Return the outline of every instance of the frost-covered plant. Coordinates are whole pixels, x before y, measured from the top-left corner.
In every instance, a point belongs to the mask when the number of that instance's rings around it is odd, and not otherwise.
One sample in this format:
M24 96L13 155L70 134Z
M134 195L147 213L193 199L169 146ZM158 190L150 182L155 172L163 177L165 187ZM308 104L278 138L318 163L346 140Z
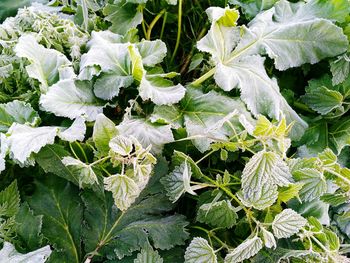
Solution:
M350 235L348 224L350 218L349 99L350 94L349 25L350 2L346 0L266 1L108 0L55 0L46 5L36 4L18 10L17 16L5 19L0 28L0 170L2 174L0 198L0 262L150 262L223 263L247 262L350 262L347 257Z

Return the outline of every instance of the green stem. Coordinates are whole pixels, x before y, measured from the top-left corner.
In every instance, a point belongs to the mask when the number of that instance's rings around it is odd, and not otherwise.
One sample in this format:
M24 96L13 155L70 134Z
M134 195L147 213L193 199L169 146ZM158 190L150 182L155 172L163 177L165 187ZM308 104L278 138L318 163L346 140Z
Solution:
M92 166L93 166L101 162L103 162L108 159L110 158L110 156L106 156L108 157L105 157L94 162L89 165Z
M152 21L150 24L146 33L146 39L149 40L151 39L151 33L153 28L157 22L162 16L166 11L164 8Z
M70 149L73 154L75 158L79 160L79 158L76 153L73 147L72 148L72 144L70 141L69 145Z
M80 150L84 158L86 164L87 163L89 162L86 154L84 150L80 144L81 143L78 143L77 141L75 142L78 147Z
M209 152L200 159L197 161L196 162L197 165L202 161L208 157L212 154L218 150L212 150Z
M164 15L161 31L160 34L160 39L164 38L163 37L164 32L167 19L167 17L168 13L166 11Z
M178 28L176 44L171 58L171 64L174 60L180 43L181 34L182 22L182 4L183 0L179 0L178 9Z
M213 68L207 72L199 78L191 83L190 85L196 87L203 83L203 82L211 77L215 74L216 68Z

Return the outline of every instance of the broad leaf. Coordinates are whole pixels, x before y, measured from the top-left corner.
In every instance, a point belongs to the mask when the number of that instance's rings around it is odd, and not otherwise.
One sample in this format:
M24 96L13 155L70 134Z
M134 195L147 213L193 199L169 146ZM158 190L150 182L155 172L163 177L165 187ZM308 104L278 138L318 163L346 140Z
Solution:
M94 142L97 149L100 153L105 155L108 154L109 149L109 143L111 139L117 135L117 130L114 123L104 115L102 113L97 115L96 120L94 124L92 137Z
M126 33L131 29L135 27L140 24L143 18L142 13L137 7L138 6L127 1L123 0L117 2L114 4L107 4L103 11L104 15L106 16L106 20L112 23L110 30L116 33L124 35Z
M209 244L207 240L199 237L195 237L191 242L187 248L186 250L185 257L185 263L199 263L203 262L210 263L217 263L217 257L213 249Z
M159 63L161 63L166 55L167 51L166 45L163 41L159 40L152 41L142 40L142 41L136 44L136 46L142 58L142 62L144 66L152 67Z
M346 120L341 120L338 122L334 123L329 132L330 140L331 144L338 153L340 153L345 146L350 145L350 120L348 119Z
M99 182L98 181L97 176L90 165L86 164L81 161L68 156L69 157L65 157L62 159L62 163L66 166L72 167L71 168L72 172L76 173L78 177L79 183L79 187L82 187L86 185L92 185Z
M78 190L68 182L55 176L48 176L45 180L37 181L36 184L36 190L34 194L29 200L29 204L35 214L43 215L43 221L42 232L45 238L52 244L55 249L51 256L51 261L58 260L61 262L73 263L74 262L80 263L82 259L81 256L81 237L82 207L80 201Z
M151 122L154 123L165 124L169 124L175 129L179 128L183 126L183 122L182 113L178 107L174 105L168 106L170 105L164 105L158 106L156 105L150 118Z
M275 152L260 151L252 157L246 165L243 171L242 176L242 184L243 192L246 196L253 192L260 192L264 184L269 184L283 186L288 185L292 180L292 176L290 172L288 167L282 159Z
M153 250L153 248L148 244L145 248L141 249L140 253L138 253L137 257L134 261L134 263L163 263L163 260L159 254L158 251Z
M252 191L248 193L244 194L244 192L238 192L238 194L237 194L239 198L245 206L249 207L253 207L259 210L262 210L270 206L275 203L278 197L278 195L277 186L272 184L266 183L262 185L262 187L258 190L260 191Z
M202 223L205 223L215 228L215 227L226 228L231 228L234 224L235 226L238 216L236 212L230 202L226 200L204 204L200 206L197 215L196 220Z
M32 126L36 126L40 123L40 118L38 114L31 106L32 105L16 100L5 104L0 104L0 132L7 132L10 127L14 122L22 124L26 124Z
M102 113L104 106L102 103L97 100L92 91L91 86L89 83L81 81L67 80L62 80L50 87L49 91L45 94L42 94L40 98L40 104L43 108L46 111L54 113L57 116L67 117L71 119L75 119L81 116L85 116L87 121L94 121L99 113Z
M38 153L42 147L48 144L53 144L58 131L58 127L38 127L34 128L26 125L14 123L10 128L8 132L9 136L7 137L11 157L21 163L25 163L32 153Z
M277 244L274 236L271 232L267 230L264 227L260 227L262 233L262 237L264 242L264 245L268 248L276 248L277 246Z
M332 73L333 76L332 81L333 85L336 85L341 83L345 81L345 79L349 76L350 70L350 59L349 54L345 54L341 56L340 56L335 60L331 62L330 63L330 69Z
M302 200L307 201L311 201L315 199L317 199L325 193L326 193L327 189L327 184L326 180L324 176L321 172L316 169L306 168L293 172L293 176L297 182L299 182L303 184L303 185L299 193Z
M85 120L83 117L79 117L75 119L70 127L66 128L60 128L57 135L63 140L71 142L78 141L83 141L85 137L86 129Z
M39 44L33 35L23 35L19 40L16 46L15 51L17 56L26 58L30 61L30 65L26 67L27 72L30 77L36 79L41 83L41 87L44 92L47 91L48 87L54 84L60 79L59 75L61 71L68 70L73 72L73 70L69 68L71 66L71 62L61 53L53 49L48 49Z
M196 194L193 190L190 185L190 181L192 173L191 170L191 166L188 165L186 161L185 162L180 165L181 166L176 166L174 170L166 176L161 179L161 182L164 186L167 192L167 195L172 202L175 202L186 192L192 195L196 195Z
M185 98L181 102L182 107L181 111L183 112L186 129L189 137L199 137L193 140L196 147L202 152L203 152L209 149L210 143L216 140L227 140L229 137L239 133L244 129L240 121L242 115L251 123L253 123L251 116L245 108L244 104L240 100L231 98L220 94L214 91L205 94L198 89L188 88Z
M308 89L306 94L302 97L304 102L312 109L316 111L322 115L324 115L342 106L343 101L343 97L341 93L337 91L333 90L329 90L329 89L323 86L315 89Z
M44 247L28 253L26 254L22 254L16 251L15 247L10 243L6 242L5 242L3 247L0 251L0 262L3 263L9 263L7 262L16 263L44 263L49 257L52 252L50 246L46 246Z
M277 215L272 223L272 227L274 235L278 238L287 238L298 232L306 224L307 220L298 214L298 213L291 209L286 209L281 212L281 213Z
M16 221L17 225L16 230L17 236L27 249L32 250L36 249L42 245L43 237L41 233L42 227L42 221L43 215L34 216L33 211L29 207L27 203L23 203L20 208L16 216Z
M153 124L145 119L139 118L130 118L132 119L127 119L120 123L117 127L117 129L121 135L125 135L127 136L132 135L141 143L144 148L146 148L150 145L152 145L151 151L157 154L161 152L164 144L172 142L174 139L172 134L170 125L161 125Z
M263 246L263 242L262 241L259 237L255 236L255 237L247 239L237 247L233 250L228 253L225 258L225 263L233 263L240 262L246 259L248 259L255 255L260 251Z

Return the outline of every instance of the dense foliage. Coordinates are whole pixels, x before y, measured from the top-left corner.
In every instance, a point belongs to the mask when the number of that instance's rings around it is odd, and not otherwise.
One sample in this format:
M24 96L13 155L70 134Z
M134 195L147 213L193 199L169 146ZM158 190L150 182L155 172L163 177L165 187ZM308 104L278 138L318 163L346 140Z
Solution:
M78 262L190 263L279 262L350 262L346 255L350 252L350 67L350 0L267 1L249 0L93 0L9 1L1 1L0 50L0 241L0 262Z

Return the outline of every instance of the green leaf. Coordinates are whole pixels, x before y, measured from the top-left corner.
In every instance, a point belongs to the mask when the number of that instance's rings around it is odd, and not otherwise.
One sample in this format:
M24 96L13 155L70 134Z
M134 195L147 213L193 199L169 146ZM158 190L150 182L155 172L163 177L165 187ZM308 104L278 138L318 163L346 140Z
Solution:
M152 145L151 151L157 154L161 152L164 144L172 142L174 139L172 134L170 125L161 125L153 124L145 119L141 118L133 118L129 119L126 119L117 126L117 129L121 135L129 136L132 135L141 143L144 148L146 148L150 145Z
M278 0L257 1L255 1L257 0L229 0L229 3L240 6L241 7L244 14L249 18L255 17L257 14L264 10L271 8Z
M67 117L71 119L75 119L81 116L85 116L87 121L92 121L96 120L97 115L102 112L105 105L98 101L94 95L92 91L91 85L87 82L79 81L75 81L71 79L66 80L62 80L50 87L49 91L45 94L42 94L40 98L40 104L45 111L54 113L56 116Z
M229 201L225 200L221 200L216 202L204 204L200 206L197 215L196 220L202 223L205 223L215 228L216 227L225 228L229 228L233 227L236 223L238 216L234 208Z
M350 70L350 59L349 54L345 54L341 56L340 56L336 59L330 62L330 69L333 75L332 82L333 85L337 85L345 81L348 76L349 76Z
M307 222L305 218L304 218L292 209L285 209L275 217L274 221L272 223L272 227L274 235L278 238L287 238L298 232L306 223Z
M93 87L94 87L94 94L99 98L107 100L110 100L119 95L120 88L125 87L129 87L133 82L133 78L130 76L120 76L113 74L106 74L102 73L101 75L96 81Z
M249 161L246 165L242 173L242 187L244 195L248 195L252 192L256 192L259 194L264 184L269 184L283 186L288 185L292 180L292 176L287 165L285 163L276 153L272 152L268 152L263 150L254 155Z
M16 251L15 247L10 243L6 242L5 242L3 247L0 251L0 257L2 262L21 263L44 263L49 257L52 251L51 250L49 245L34 251L26 254L22 254Z
M183 120L182 113L178 107L174 105L162 105L160 106L156 105L150 118L151 122L154 123L165 124L169 124L173 127L171 128L177 129L183 126Z
M113 4L107 4L103 10L103 14L107 17L104 18L112 24L109 29L114 32L123 35L127 33L130 29L134 28L141 23L143 17L142 13L136 5L128 2L128 1L123 0Z
M192 174L195 178L200 178L204 175L203 174L201 170L197 164L195 163L191 157L182 152L178 151L175 150L172 157L172 163L175 167L180 165L185 162L190 166Z
M260 227L261 230L264 243L264 245L268 248L276 248L277 246L276 241L274 236L271 232L267 230L263 227Z
M300 191L300 196L302 200L307 201L311 201L315 199L317 199L324 194L327 190L327 184L326 180L324 176L321 172L316 169L306 168L302 169L300 169L294 172L293 171L293 176L297 182L299 182L303 183L302 189Z
M72 77L74 74L73 69L69 67L71 67L71 62L61 53L53 49L48 49L39 44L34 36L29 34L20 37L18 43L15 48L16 55L19 57L24 57L28 59L31 64L25 67L29 76L30 77L36 79L41 83L41 88L44 92L48 90L48 87L52 85L57 82L60 78L60 73L68 70L72 72Z
M320 199L324 202L329 204L333 206L338 206L342 204L347 203L349 200L349 198L346 193L336 192L334 193L327 193L322 196L321 197Z
M109 144L110 140L117 135L118 132L114 123L104 115L102 113L97 115L96 120L94 124L92 137L96 147L99 152L103 155L107 155L110 149Z
M40 122L40 118L38 114L31 106L32 105L16 100L5 104L0 104L0 132L7 132L10 127L14 122L22 124L26 124L32 126L37 126Z
M81 256L81 243L80 239L81 235L81 230L82 214L83 210L80 202L79 191L68 182L55 176L49 176L44 180L36 181L36 190L33 195L29 200L29 204L35 214L43 215L43 221L42 232L45 238L52 244L55 249L51 256L53 261L58 259L62 262L72 263L75 262L80 263L82 259Z
M217 257L213 249L209 244L207 240L199 237L195 237L191 242L187 248L186 250L185 257L185 263L199 263L203 262L210 263L217 263Z
M341 120L333 124L329 131L330 140L331 144L337 152L339 154L345 146L350 145L350 119L345 119L347 120Z
M330 90L326 87L322 86L315 89L311 89L307 90L307 93L303 96L302 97L303 101L312 109L316 111L322 115L325 115L329 113L333 110L341 107L343 102L343 97L341 93L337 91L333 90Z
M31 251L41 246L42 244L43 237L41 233L42 225L42 221L43 215L34 216L33 211L29 207L27 203L23 203L20 208L16 216L16 232L17 236L21 242L24 246L26 248Z
M262 248L263 247L263 243L261 239L259 237L255 236L253 238L249 238L247 239L237 247L233 250L228 253L225 258L225 263L233 263L240 262L246 259L248 259L252 257L258 253Z
M278 199L285 203L294 198L295 197L299 197L299 193L304 184L301 183L296 183L283 187L279 188Z
M13 181L10 185L0 192L0 205L1 207L0 216L10 217L14 216L18 213L19 209L20 201L20 196L19 194L17 185L17 181Z
M163 263L163 260L159 254L158 251L153 250L153 248L148 244L145 248L141 249L140 253L138 253L137 257L134 261L134 263Z
M73 183L76 185L79 185L79 179L76 173L67 167L62 163L62 159L67 156L69 156L69 152L65 150L63 146L56 144L48 145L42 148L38 153L34 155L35 160L43 170L47 173L52 173Z
M99 182L98 181L97 176L90 165L86 164L79 160L71 157L67 156L62 159L62 163L66 166L72 167L71 168L72 172L77 174L79 182L79 186L80 188L86 185L92 185Z
M263 210L268 207L272 205L277 201L278 195L277 187L278 186L266 183L265 182L259 190L260 191L255 191L248 193L245 194L241 191L237 193L237 195L244 205L248 207L253 207L259 210Z
M38 127L34 128L26 125L14 123L10 128L8 132L9 135L7 139L9 145L10 155L11 157L21 163L25 163L32 153L38 153L40 150L42 148L48 144L53 144L58 131L58 127L50 126L52 127Z
M169 249L177 245L182 245L188 237L188 233L184 230L187 223L181 215L168 216L164 214L172 209L172 205L163 194L156 192L149 196L142 196L122 215L113 205L113 200L109 194L99 197L91 191L86 191L83 195L83 200L87 208L84 215L87 224L84 228L84 238L87 251L93 251L97 247L104 247L102 251L103 254L107 253L112 258L116 257L120 259L127 255L131 255L132 252L141 249L150 240L155 248L160 249Z
M279 262L277 263L283 262L283 260L299 259L302 260L309 255L313 255L313 252L309 250L300 250L288 249L280 247L279 247L275 249L261 250L257 255L252 262L257 263L263 262L266 263L274 263Z
M142 58L142 62L144 66L153 67L157 64L162 62L166 55L167 51L167 50L166 46L164 42L158 39L154 41L150 41L146 40L143 39L142 41L136 44L136 46Z
M136 199L139 195L142 190L134 180L125 175L117 174L104 178L105 189L112 192L115 203L118 208L123 211L127 210Z
M182 107L181 111L184 112L184 119L187 132L189 137L199 137L193 140L194 145L202 152L203 152L209 149L210 145L215 139L226 140L237 133L241 132L244 128L241 123L242 117L249 123L254 123L250 114L249 114L244 105L240 100L231 98L220 94L214 91L205 94L197 89L187 88L186 96L181 102Z
M176 166L174 170L166 176L161 179L161 183L163 184L169 198L172 202L175 202L186 192L193 195L197 195L196 194L193 190L190 185L190 181L192 173L191 170L191 166L188 165L186 161L185 162L180 165L181 166Z

